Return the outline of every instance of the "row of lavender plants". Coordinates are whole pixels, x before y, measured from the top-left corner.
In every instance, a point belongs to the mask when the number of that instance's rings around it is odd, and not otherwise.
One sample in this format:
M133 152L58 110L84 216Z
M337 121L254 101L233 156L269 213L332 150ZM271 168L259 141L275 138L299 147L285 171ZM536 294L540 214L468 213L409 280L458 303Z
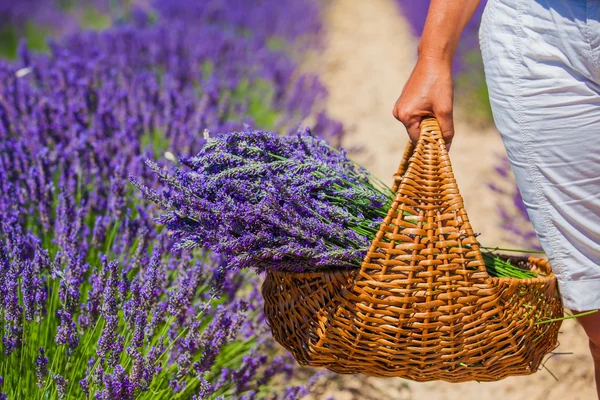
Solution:
M19 1L0 1L0 56L15 59L19 38L26 38L31 49L42 51L48 51L46 36L59 36L74 32L82 26L92 29L100 29L108 27L111 21L111 16L118 17L125 9L121 3L110 0L90 0L83 2L78 2L70 0L23 0Z
M165 167L178 165L178 158L196 154L205 143L203 132L223 132L241 128L246 123L283 132L294 128L290 122L314 116L315 130L335 142L342 133L341 126L318 109L326 94L317 77L299 74L293 49L318 46L319 9L312 0L262 0L249 9L242 0L196 1L171 0L150 9L132 8L103 31L82 30L48 43L49 54L32 54L25 43L20 44L17 61L0 61L0 331L3 353L0 359L0 398L95 398L99 399L168 398L297 398L306 393L308 386L290 386L294 362L274 351L264 323L256 275L227 268L227 259L202 249L174 250L170 231L155 227L156 212L127 181L130 175L141 177L150 188L157 184L157 176L144 167L144 159L153 158Z
M482 0L461 36L453 66L457 102L466 109L470 110L468 117L475 117L472 122L483 122L487 125L493 124L486 83L478 40L478 31L487 0ZM501 228L507 232L507 240L519 246L535 250L542 250L530 223L528 215L511 171L508 160L504 157L498 157L497 164L495 169L496 177L501 184L489 183L489 188L496 194L497 208L501 223ZM430 1L397 0L400 11L409 24L414 35L418 37L422 34Z

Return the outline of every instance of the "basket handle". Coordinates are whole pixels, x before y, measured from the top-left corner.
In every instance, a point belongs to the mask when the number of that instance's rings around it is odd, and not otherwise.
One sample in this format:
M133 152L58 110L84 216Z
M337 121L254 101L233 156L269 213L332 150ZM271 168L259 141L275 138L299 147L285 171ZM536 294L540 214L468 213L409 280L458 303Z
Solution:
M416 145L413 141L409 139L396 174L393 175L394 181L392 187L392 191L396 192L404 174L408 168L409 162L412 155L416 147ZM436 117L428 116L421 121L420 126L421 134L419 138L419 142L423 137L424 139L423 133L429 131L433 131L442 132ZM441 140L445 143L443 136L440 135Z
M415 148L415 145L410 138L407 144L401 161L396 174L393 175L394 181L392 187L392 192L396 192L401 181L402 177L406 171L408 167L409 160L413 153Z
M477 242L456 183L447 149L438 121L434 118L424 118L420 125L421 134L416 144L409 142L397 172L394 176L394 186L395 197L390 209L368 251L361 268L362 272L377 270L383 274L396 265L410 265L409 269L427 265L437 271L438 264L445 271L443 275L450 272L462 275L465 281L482 283L489 277ZM432 275L438 276L439 272Z

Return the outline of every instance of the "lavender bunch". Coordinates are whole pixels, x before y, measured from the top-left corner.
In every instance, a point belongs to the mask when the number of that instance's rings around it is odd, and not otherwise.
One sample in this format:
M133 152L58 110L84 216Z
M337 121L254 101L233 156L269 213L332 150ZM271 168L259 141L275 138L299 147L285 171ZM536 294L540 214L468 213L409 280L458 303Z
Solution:
M133 180L146 196L167 211L157 219L173 232L177 248L206 247L228 258L231 268L253 267L258 270L277 269L293 271L307 271L332 267L353 268L359 265L391 202L393 193L381 183L374 181L367 171L350 161L345 152L334 149L323 140L317 138L307 129L294 135L282 136L267 132L247 129L243 131L225 134L209 140L195 157L180 160L183 168L174 168L171 174L150 160L148 165L166 185L165 191L157 192Z
M314 137L309 128L294 135L283 136L247 128L243 131L223 134L209 140L195 157L180 159L182 167L174 167L171 173L151 160L146 163L165 185L161 192L148 188L132 177L134 183L146 197L156 203L165 211L157 220L169 230L177 242L174 248L185 249L205 247L218 252L230 260L229 268L254 268L259 271L280 270L299 272L336 268L358 268L393 200L394 193L383 184L374 180L367 171L350 161L344 152L330 147L324 140ZM489 253L484 253L484 259L489 275L517 278L531 278L535 275ZM506 174L506 169L498 168L499 172Z

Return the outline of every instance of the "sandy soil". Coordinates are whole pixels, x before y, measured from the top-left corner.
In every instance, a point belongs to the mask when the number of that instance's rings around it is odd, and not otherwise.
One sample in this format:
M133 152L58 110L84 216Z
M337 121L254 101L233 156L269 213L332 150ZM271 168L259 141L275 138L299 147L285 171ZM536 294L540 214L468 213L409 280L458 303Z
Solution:
M349 132L343 144L346 148L360 147L363 151L353 154L354 158L386 182L390 182L408 140L403 126L392 117L391 110L415 61L416 41L392 0L331 0L326 14L327 44L323 53L318 55L315 65L329 91L328 109L332 116L344 122ZM520 400L555 400L594 400L593 370L585 336L579 325L572 320L564 322L557 352L574 354L553 356L546 364L557 380L546 369L529 376L509 378L499 382L451 384L442 382L418 383L397 379L379 379L360 375L346 376L334 375L318 387L312 398L319 399L380 399L483 400L497 398ZM498 227L493 197L486 185L494 176L493 171L496 155L505 152L496 130L491 129L481 130L469 125L460 115L462 110L457 110L455 118L456 135L451 152L455 175L474 229L482 233L481 242L490 245L506 245L504 234Z

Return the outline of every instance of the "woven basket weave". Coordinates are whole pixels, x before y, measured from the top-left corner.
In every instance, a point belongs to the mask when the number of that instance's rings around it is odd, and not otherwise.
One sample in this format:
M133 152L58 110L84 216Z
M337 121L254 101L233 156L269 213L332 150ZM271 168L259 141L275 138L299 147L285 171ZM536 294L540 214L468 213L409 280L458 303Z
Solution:
M418 381L441 380L456 382L475 380L492 381L511 375L523 375L535 372L546 354L556 348L560 321L542 324L535 322L562 317L563 309L555 278L547 261L535 258L514 259L517 264L539 273L536 279L495 278L488 275L459 193L439 125L435 119L425 119L421 126L421 137L415 146L408 146L394 183L395 199L367 253L360 269L302 273L270 271L262 287L266 316L274 338L295 356L299 364L325 367L338 373L360 373L383 377L401 377Z

